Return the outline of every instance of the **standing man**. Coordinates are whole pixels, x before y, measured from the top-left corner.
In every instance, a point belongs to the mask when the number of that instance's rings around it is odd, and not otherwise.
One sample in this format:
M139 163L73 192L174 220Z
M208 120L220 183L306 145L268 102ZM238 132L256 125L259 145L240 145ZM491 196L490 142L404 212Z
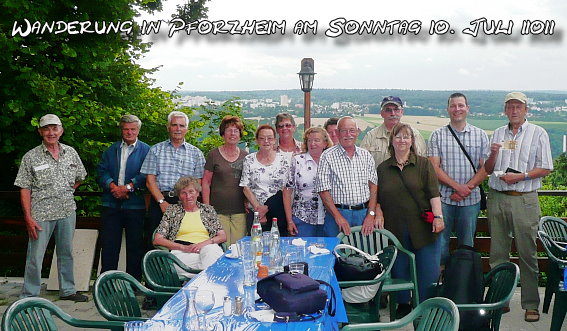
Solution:
M447 111L451 123L434 131L429 139L428 148L428 156L436 172L440 189L443 215L445 219L445 229L440 235L441 262L443 266L449 254L449 242L452 232L456 232L459 245L474 246L477 218L480 211L480 191L478 187L486 177L486 173L482 169L483 165L489 154L489 142L487 134L481 129L467 123L467 116L470 109L466 96L461 93L454 93L449 96ZM458 143L460 142L471 159L471 163Z
M336 117L330 117L324 124L324 128L328 133L329 137L332 141L334 146L339 144L338 134L338 130L337 128L338 118Z
M188 131L189 119L185 113L178 111L172 111L168 116L167 131L168 129L169 139L165 141L152 146L143 163L140 172L147 175L146 184L152 196L148 213L148 221L145 226L145 240L148 246L148 250L152 248L153 233L159 224L163 215L169 204L177 203L178 199L173 191L175 184L180 177L185 176L195 177L200 179L203 177L205 160L203 154L199 149L185 141L185 136Z
M374 161L369 152L355 145L359 132L356 121L351 117L340 118L338 125L339 144L324 151L320 158L315 185L326 208L325 222L323 228L325 236L334 237L340 232L350 235L350 226L362 225L365 236L373 231L375 222L375 211L377 195L377 175Z
M389 143L389 136L393 127L400 122L404 112L402 100L398 97L392 96L388 96L383 99L381 103L381 110L380 114L384 120L383 124L378 127L373 129L367 133L361 142L360 147L369 151L374 159L376 166L380 165L382 162L390 157L388 149ZM417 129L412 128L414 134L415 140L416 153L422 156L426 156L427 148L425 141Z
M143 237L145 206L143 192L146 186L146 175L140 173L141 166L150 148L147 144L137 139L142 123L136 115L124 115L120 121L122 140L114 143L102 154L102 161L97 166L97 180L103 191L102 197L101 238L102 254L101 252L102 264L101 272L117 269L121 245L123 228L126 232L127 267L126 271L140 281L142 275L141 268L143 253Z
M64 131L60 120L57 115L47 114L40 118L38 131L43 140L42 144L27 152L23 157L14 185L20 187L21 203L27 230L29 236L23 290L20 298L39 296L41 284L41 271L45 250L51 237L54 233L58 264L59 294L61 300L71 300L77 302L88 302L88 297L76 292L74 280L72 248L76 221L76 206L73 195L75 190L85 178L87 173L76 151L71 147L58 142Z
M485 164L486 172L491 175L489 181L490 192L487 206L491 235L490 266L493 268L499 264L508 261L512 236L514 236L519 255L521 278L521 305L525 312L525 321L534 322L539 320L538 266L536 255L536 235L540 213L540 209L537 190L541 187L541 178L549 174L553 168L553 164L548 134L544 129L527 121L528 99L526 95L520 92L513 92L506 95L504 111L509 120L508 124L495 130L491 142L491 153Z

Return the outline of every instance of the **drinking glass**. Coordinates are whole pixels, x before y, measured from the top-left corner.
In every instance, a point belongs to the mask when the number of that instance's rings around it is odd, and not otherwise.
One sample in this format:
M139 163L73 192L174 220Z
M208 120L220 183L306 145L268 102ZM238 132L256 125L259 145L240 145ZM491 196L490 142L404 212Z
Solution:
M299 274L299 273L303 274L304 272L304 265L301 263L290 263L289 266L289 272L292 274Z
M272 236L271 232L267 231L266 231L262 233L262 239L263 251L263 255L269 255L270 251Z
M251 241L246 241L242 240L238 242L239 256L242 262L248 261L252 261L255 257L255 255L253 251L253 245Z
M243 285L246 286L254 286L256 283L257 278L256 275L256 271L257 273L253 260L244 260L243 263Z
M206 322L205 315L214 307L215 301L214 293L209 290L203 290L201 289L197 291L195 298L195 306L199 315L202 319L201 323L200 321L201 330L208 330Z

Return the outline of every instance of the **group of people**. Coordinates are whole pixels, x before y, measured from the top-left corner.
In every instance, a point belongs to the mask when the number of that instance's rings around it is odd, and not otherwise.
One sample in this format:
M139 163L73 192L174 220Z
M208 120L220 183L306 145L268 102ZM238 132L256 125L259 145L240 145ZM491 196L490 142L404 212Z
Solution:
M350 116L329 119L322 128L307 128L301 142L295 139L296 124L291 114L277 114L274 127L268 124L259 125L255 133L258 152L250 153L238 147L245 126L237 116L225 116L218 131L225 142L205 157L199 149L185 141L189 120L184 112L174 111L169 114L167 128L169 139L151 147L137 139L142 123L135 115L124 115L120 121L122 140L111 145L103 154L97 169L97 180L103 190L101 238L103 271L117 269L122 229L126 230L127 272L140 279L142 254L153 244L166 247L191 267L203 270L222 254L220 243L232 244L249 233L254 213L258 212L263 229L268 230L275 217L281 236L335 236L340 232L350 235L351 227L360 225L365 235L377 228L390 230L407 249L415 253L421 302L433 295L430 285L437 281L441 267L449 253L448 244L451 233L456 232L460 244L473 245L481 197L479 186L490 173L488 209L492 238L490 262L493 267L508 260L512 235L516 238L522 281L522 305L527 322L539 319L538 307L536 246L535 235L540 212L536 191L541 185L541 179L553 169L549 140L546 130L527 121L528 97L519 91L505 96L504 111L510 122L495 131L491 141L484 131L468 123L469 104L465 95L456 92L448 98L447 108L450 123L434 131L427 143L417 129L400 122L404 112L402 99L392 95L381 101L383 124L367 133L358 147L356 143L360 132L356 120ZM57 243L62 298L78 301L86 299L74 290L70 250L75 220L73 191L87 175L75 150L58 142L63 130L59 117L49 114L41 118L39 132L44 142L24 156L15 184L21 188L21 199L30 239L23 296L39 295L39 274L45 246L54 231ZM394 277L409 279L409 260L402 254L397 260L392 271ZM411 310L409 292L401 292L398 299L400 317ZM146 221L144 195L145 187L151 195ZM423 221L424 210L432 214L430 222Z

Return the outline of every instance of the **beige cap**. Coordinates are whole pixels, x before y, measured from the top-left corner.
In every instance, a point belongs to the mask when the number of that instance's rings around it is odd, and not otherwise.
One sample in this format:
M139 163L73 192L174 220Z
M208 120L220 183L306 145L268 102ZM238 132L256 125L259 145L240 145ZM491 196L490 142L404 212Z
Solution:
M51 114L47 114L42 117L41 117L39 122L39 126L42 127L49 125L58 125L62 126L62 123L57 115Z
M508 93L505 98L505 103L511 100L517 100L525 104L527 104L528 100L527 96L524 93L520 92L510 92L512 93Z

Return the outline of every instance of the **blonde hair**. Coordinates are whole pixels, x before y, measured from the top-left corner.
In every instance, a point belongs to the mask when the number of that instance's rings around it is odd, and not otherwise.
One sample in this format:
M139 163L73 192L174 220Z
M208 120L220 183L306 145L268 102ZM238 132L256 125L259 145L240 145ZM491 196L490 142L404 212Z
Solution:
M303 135L303 140L302 149L303 153L308 152L308 136L313 133L320 133L323 137L323 138L326 143L326 147L325 145L324 150L328 148L333 146L333 141L329 138L328 133L325 129L318 127L312 127L307 130Z

